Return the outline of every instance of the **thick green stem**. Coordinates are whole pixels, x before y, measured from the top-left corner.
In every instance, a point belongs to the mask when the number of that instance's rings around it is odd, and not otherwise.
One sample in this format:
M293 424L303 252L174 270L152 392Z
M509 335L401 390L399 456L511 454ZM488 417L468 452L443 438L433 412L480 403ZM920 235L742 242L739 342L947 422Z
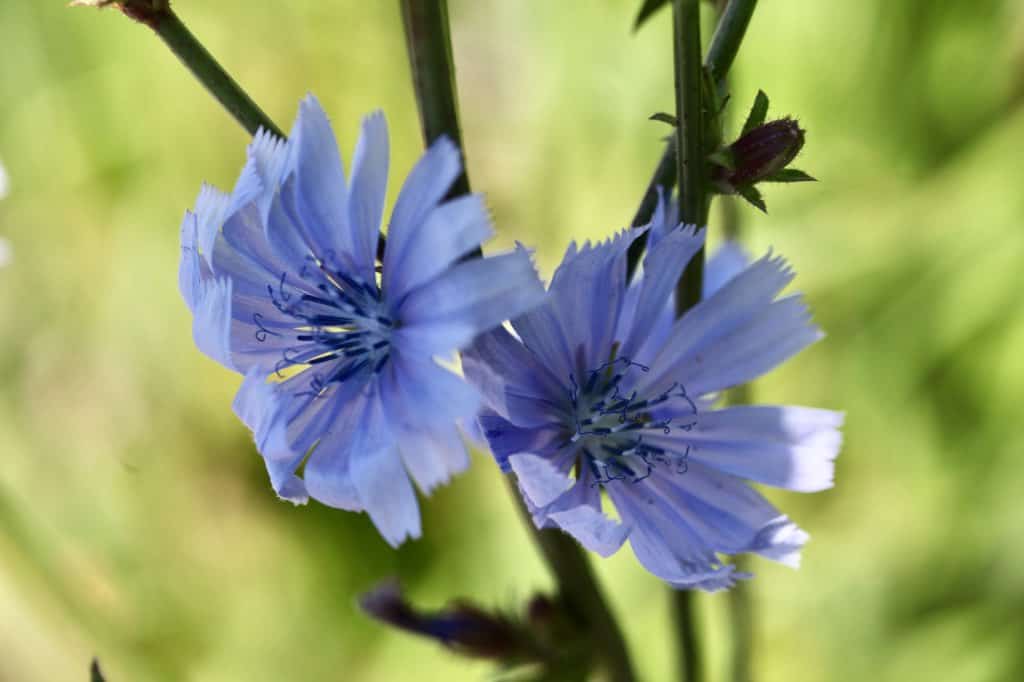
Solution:
M533 537L556 581L560 598L570 613L590 636L594 650L603 661L613 682L634 682L635 677L624 638L616 620L605 600L585 554L577 541L559 530L538 530L523 502L515 480L509 475L508 481L511 494L526 527ZM442 135L447 135L464 151L459 124L449 25L445 0L399 0L401 9L412 75L425 144L429 145ZM465 170L448 195L457 196L471 191L468 175Z
M147 22L181 61L201 83L252 136L262 127L283 139L284 134L219 64L169 7L152 17Z
M706 153L704 145L703 67L701 57L700 0L673 0L673 43L676 104L676 114L679 122L676 133L678 193L680 204L680 217L683 222L704 230L707 223L708 202ZM699 682L703 679L702 656L695 622L694 593L681 589L672 593L676 629L680 679L684 682ZM704 260L704 252L702 248L685 267L676 289L676 314L680 316L701 300Z
M412 77L419 110L424 141L427 147L442 135L449 137L460 149L464 150L458 113L454 68L446 0L399 0L403 21ZM466 168L450 189L449 198L470 192Z
M564 532L554 529L537 529L522 499L514 475L510 474L505 478L511 494L523 520L556 580L560 598L571 616L588 631L596 653L604 662L611 679L615 682L633 682L636 678L621 629L605 599L587 558L576 541Z

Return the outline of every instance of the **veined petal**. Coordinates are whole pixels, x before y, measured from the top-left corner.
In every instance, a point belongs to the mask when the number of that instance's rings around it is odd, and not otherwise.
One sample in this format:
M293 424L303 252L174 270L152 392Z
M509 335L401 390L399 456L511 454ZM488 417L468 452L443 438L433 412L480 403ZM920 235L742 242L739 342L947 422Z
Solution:
M594 507L587 505L582 505L568 510L551 513L547 516L566 532L573 536L586 548L604 557L611 556L619 549L629 534L629 527L610 518Z
M199 349L207 355L229 369L235 370L230 351L232 282L225 278L206 280L200 284L193 320L193 339Z
M354 249L348 217L348 193L337 142L327 116L314 96L309 95L300 104L299 113L291 134L290 143L293 147L298 209L310 239L320 252L335 251L353 257Z
M703 248L706 232L692 227L676 230L666 235L654 250L650 251L644 260L643 276L639 284L640 288L629 335L623 342L620 353L624 357L632 358L649 337L656 323L666 315L666 302L671 298L680 276L688 263Z
M382 535L392 547L397 547L407 538L418 538L421 534L419 509L409 477L404 468L394 437L394 431L389 427L378 398L372 397L365 403L366 407L359 429L353 434L349 463L351 479L362 505Z
M480 397L478 391L452 372L439 366L431 357L416 357L401 353L394 353L381 371L380 378L381 399L388 419L396 428L415 431L443 423L454 424L456 419L473 415L479 409Z
M563 400L568 389L553 376L521 342L516 339L504 328L500 326L477 337L471 346L462 352L463 370L468 380L479 388L493 410L514 423L521 425L536 425L551 421L550 413L552 408Z
M833 485L834 463L841 444L842 414L826 410L801 407L737 406L702 413L694 429L679 436L694 446L689 458L722 472L767 485L803 492L814 492L829 488Z
M462 170L462 162L459 150L449 138L442 136L436 140L415 165L402 186L390 220L384 257L382 278L385 290L391 291L397 288L393 278L401 274L395 266L404 259L406 250L413 247L416 234L424 220L445 195Z
M363 120L362 129L353 158L351 192L349 199L349 222L352 230L353 258L362 281L373 281L375 262L387 185L389 160L389 145L387 125L382 112L376 111Z
M526 252L519 251L486 258L475 259L458 264L425 286L411 293L401 305L398 318L407 325L448 323L463 335L452 339L457 343L451 350L465 346L477 334L495 327L504 320L521 314L537 305L543 300L544 292Z
M471 251L492 235L490 219L482 195L465 195L441 204L428 214L419 228L408 239L409 243L400 255L401 260L390 266L396 270L389 280L394 288L387 293L393 300L400 301L410 292L439 276L461 257Z
M399 448L402 460L407 471L424 495L431 493L437 486L447 483L452 476L465 470L469 465L468 454L456 427L443 427L406 433L399 437Z
M258 452L264 457L273 488L280 498L298 504L306 504L308 497L303 481L294 474L305 453L296 453L288 446L286 426L275 386L267 382L266 377L262 372L255 371L247 374L233 402L233 410L252 432Z

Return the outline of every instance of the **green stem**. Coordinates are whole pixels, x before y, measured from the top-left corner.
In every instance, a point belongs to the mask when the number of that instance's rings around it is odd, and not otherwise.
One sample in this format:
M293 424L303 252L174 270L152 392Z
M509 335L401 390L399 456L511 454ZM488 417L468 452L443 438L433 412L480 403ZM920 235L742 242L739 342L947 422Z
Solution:
M284 134L219 64L168 6L151 17L147 22L171 50L199 81L252 136L261 127L284 139Z
M624 638L616 620L606 602L585 554L577 542L561 531L537 529L512 476L508 480L511 494L526 527L533 537L556 581L560 598L569 612L591 636L594 649L604 661L614 682L634 682L635 677ZM429 146L441 135L447 135L464 151L458 117L453 61L446 0L399 0L401 9L412 75L425 144ZM470 192L468 175L465 170L448 195L455 196Z
M674 0L673 5L673 42L677 127L676 132L678 195L682 222L705 229L709 204L707 186L704 142L703 67L701 57L700 0ZM703 679L702 656L695 621L695 595L687 589L673 592L673 605L676 629L680 679L684 682L699 682ZM703 247L685 267L676 289L676 312L679 317L701 300L704 259Z
M425 145L429 146L442 135L449 137L460 149L464 150L457 107L457 96L447 6L446 0L399 0L404 25L407 49ZM469 181L464 162L463 172L450 189L449 198L469 193Z
M722 84L737 54L756 6L758 0L729 0L722 13L711 41L705 61L705 66L716 85Z
M725 79L744 37L758 0L729 0L723 9L703 65L720 91L724 87ZM649 222L655 207L656 187L661 186L667 191L676 181L676 159L674 142L670 141L661 157L631 225L635 227L645 225ZM641 237L632 244L627 261L627 274L631 278L640 260L647 238Z
M621 629L605 599L588 560L577 542L564 532L554 529L537 529L519 491L514 475L510 474L505 479L522 518L555 577L560 597L568 612L581 626L589 631L594 650L604 661L612 681L617 682L633 682L636 678Z
M703 67L701 57L701 41L699 0L677 0L673 3L676 112L679 124L676 130L678 192L680 204L680 217L683 223L702 229L706 228L709 205L705 143L705 114L703 100ZM704 253L703 249L687 264L677 288L677 316L681 314L700 301L703 275Z

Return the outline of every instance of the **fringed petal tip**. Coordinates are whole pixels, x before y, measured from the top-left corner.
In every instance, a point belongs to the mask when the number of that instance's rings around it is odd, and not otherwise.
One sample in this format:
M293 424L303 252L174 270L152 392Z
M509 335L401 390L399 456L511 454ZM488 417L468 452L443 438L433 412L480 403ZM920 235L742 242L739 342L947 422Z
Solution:
M802 548L810 538L809 534L802 530L785 516L780 516L759 532L752 542L749 551L792 568L796 569L800 567Z

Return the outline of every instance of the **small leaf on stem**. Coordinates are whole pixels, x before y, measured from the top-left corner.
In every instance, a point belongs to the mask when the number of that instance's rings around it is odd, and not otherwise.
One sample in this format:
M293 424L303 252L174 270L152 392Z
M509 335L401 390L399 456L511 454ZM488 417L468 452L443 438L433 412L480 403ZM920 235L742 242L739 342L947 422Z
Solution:
M664 122L674 127L678 127L679 123L678 119L676 116L666 112L658 112L649 116L649 120Z
M769 106L769 98L763 90L759 90L741 132L741 137L755 128L763 124L766 118Z
M811 176L804 171L792 168L785 168L763 179L764 182L786 183L805 182L815 182L818 180Z

